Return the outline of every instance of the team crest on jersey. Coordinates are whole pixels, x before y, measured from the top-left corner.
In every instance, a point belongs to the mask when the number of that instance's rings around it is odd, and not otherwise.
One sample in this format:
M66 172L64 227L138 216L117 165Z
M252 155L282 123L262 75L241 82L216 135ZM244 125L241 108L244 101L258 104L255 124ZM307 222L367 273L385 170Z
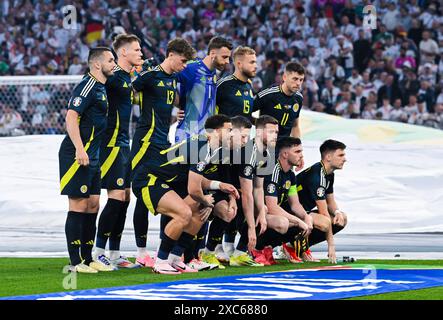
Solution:
M213 77L213 83L216 83L217 81L217 77L215 74Z
M83 194L87 192L88 191L88 187L86 185L82 185L80 188L81 193L83 193Z
M73 99L72 104L75 108L76 107L80 106L81 102L82 102L82 98L81 97L77 97Z
M253 170L252 167L248 166L247 165L244 169L244 175L247 177L251 176Z
M288 179L285 183L285 189L289 189L291 185L290 179L289 181Z
M118 178L116 181L117 185L119 186L123 186L124 182L124 179L122 178Z
M247 96L249 95L249 92L248 91L244 91L244 95Z
M261 159L258 163L258 167L260 168L263 167L264 163L266 163L262 160Z
M299 110L299 104L297 103L293 105L293 111L296 112Z
M161 187L165 189L168 189L169 187L169 185L163 183L162 185L161 183Z
M275 185L273 184L269 184L267 188L268 193L272 194L273 193L275 192Z
M206 163L202 161L202 162L197 163L196 169L198 170L196 171L203 172L206 166Z
M319 197L323 197L325 194L325 189L323 187L319 187L317 190L317 196Z

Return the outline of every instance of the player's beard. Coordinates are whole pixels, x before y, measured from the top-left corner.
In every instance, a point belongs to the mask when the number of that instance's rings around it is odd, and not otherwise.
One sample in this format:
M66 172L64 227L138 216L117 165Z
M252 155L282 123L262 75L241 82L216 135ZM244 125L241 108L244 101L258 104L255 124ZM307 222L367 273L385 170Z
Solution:
M215 57L213 64L215 68L216 69L220 71L226 70L225 69L226 65L222 62L222 63L219 62L217 57Z
M336 166L333 166L333 170L336 171L334 170L339 170L343 169L344 165L344 163L340 164Z
M301 88L292 87L294 88L290 88L290 91L292 92L290 92L292 95L301 90ZM288 87L289 89L289 86Z
M297 166L298 166L301 161L301 159L299 159L295 162L289 160L288 163L289 161L289 163L292 167Z
M256 75L256 71L242 70L243 75L247 78L250 79L254 78Z
M108 79L108 78L112 77L114 73L113 70L114 69L112 69L108 71L102 70L103 75Z
M276 141L271 141L265 140L267 141L263 141L263 144L265 149L268 148L275 148L276 144Z

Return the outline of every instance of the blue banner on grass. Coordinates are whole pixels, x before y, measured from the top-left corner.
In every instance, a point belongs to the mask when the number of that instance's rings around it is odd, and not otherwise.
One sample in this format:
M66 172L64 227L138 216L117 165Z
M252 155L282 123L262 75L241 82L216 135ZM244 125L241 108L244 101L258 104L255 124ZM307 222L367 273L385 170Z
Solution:
M258 300L299 300L324 300L337 299L399 291L427 288L437 286L443 286L443 270L378 270L370 268L366 269L336 269L324 270L320 269L298 270L248 275L241 275L204 279L200 279L158 283L133 286L96 289L36 295L12 297L7 297L2 299L25 300L119 300L123 299L160 300L164 299L217 300L235 300L239 299Z

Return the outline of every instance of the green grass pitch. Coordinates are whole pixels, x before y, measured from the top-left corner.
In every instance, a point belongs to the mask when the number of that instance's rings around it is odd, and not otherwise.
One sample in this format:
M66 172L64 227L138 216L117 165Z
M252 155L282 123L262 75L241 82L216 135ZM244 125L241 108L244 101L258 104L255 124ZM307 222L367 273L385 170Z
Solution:
M63 280L67 275L62 272L64 267L69 261L65 258L0 258L0 265L2 285L0 287L0 297L38 294L54 292L72 291L63 289ZM149 283L224 276L243 274L250 274L304 268L310 268L331 265L326 262L316 263L306 263L298 265L291 264L287 262L279 261L278 265L259 268L249 267L228 267L224 270L209 271L189 274L183 274L175 276L154 274L149 268L126 270L120 270L113 272L93 274L78 274L76 290L110 287L136 285ZM430 300L443 299L443 287L435 287L433 288L383 294L353 298L357 300L399 300ZM434 266L443 268L443 260L359 260L358 265L384 265L394 267L398 265L427 267Z

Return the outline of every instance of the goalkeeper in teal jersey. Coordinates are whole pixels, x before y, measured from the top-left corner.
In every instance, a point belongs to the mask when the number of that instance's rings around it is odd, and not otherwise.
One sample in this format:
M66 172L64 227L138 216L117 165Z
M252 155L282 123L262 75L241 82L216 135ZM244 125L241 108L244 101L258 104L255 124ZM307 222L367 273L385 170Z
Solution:
M179 93L180 99L180 109L184 110L184 119L178 123L175 138L175 142L179 142L196 134L200 134L203 131L205 122L208 117L215 114L216 100L216 83L217 81L216 70L223 71L230 61L231 51L233 47L232 43L221 37L214 37L209 42L207 55L203 60L198 59L188 64L186 68L178 74L177 79L180 85Z

